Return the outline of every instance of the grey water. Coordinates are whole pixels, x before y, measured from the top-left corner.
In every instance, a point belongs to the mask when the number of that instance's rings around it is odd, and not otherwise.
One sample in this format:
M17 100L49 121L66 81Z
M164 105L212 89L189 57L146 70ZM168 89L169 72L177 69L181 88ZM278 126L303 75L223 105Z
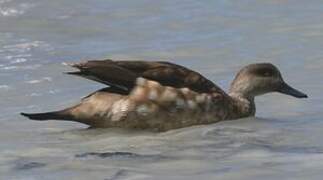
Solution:
M268 0L264 1L250 0L241 1L225 0L206 0L202 1L186 0L120 0L116 1L110 0L54 0L0 0L0 175L0 179L36 180L47 179L104 179L108 180L131 179L266 179L321 179L323 175L323 64L323 2L319 0ZM80 98L104 86L100 84L79 78L68 76L61 73L72 70L63 63L90 59L105 59L103 58L125 59L166 60L183 65L198 71L226 90L237 71L244 65L257 62L270 62L279 67L286 81L309 95L308 99L298 99L274 93L256 98L257 112L256 117L224 122L202 126L197 126L158 133L112 129L89 129L85 126L77 123L52 121L41 122L31 121L19 116L19 112L34 112L60 109L79 102Z

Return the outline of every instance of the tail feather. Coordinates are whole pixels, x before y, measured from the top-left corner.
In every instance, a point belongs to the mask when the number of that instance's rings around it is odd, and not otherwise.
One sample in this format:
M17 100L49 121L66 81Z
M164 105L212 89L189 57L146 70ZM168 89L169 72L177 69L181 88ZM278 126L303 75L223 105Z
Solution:
M63 111L52 111L54 112L37 113L25 113L21 112L20 114L32 120L37 120L41 121L46 120L73 120L72 114L71 116L70 114Z

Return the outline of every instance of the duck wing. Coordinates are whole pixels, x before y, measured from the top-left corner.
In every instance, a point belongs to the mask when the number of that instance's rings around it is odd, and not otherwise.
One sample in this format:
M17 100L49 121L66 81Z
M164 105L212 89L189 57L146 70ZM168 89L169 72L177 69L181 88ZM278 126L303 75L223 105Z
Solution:
M76 72L68 72L68 74L76 75L80 76L117 88L130 92L133 88L135 86L135 82L138 77L144 77L144 78L156 81L165 86L171 86L177 88L182 88L186 87L194 91L201 93L207 93L216 92L222 94L226 94L222 90L211 81L206 78L199 73L182 66L173 63L158 61L160 62L137 61L116 61L107 59L109 60L92 60L82 63L71 64L71 66L80 70Z
M67 72L67 74L75 75L83 77L92 80L108 85L112 87L118 88L123 90L128 91L133 88L135 81L138 76L137 74L124 68L117 65L110 60L101 61L95 60L91 61L87 61L87 62L68 64L71 66L75 68L79 69L79 71L71 72Z

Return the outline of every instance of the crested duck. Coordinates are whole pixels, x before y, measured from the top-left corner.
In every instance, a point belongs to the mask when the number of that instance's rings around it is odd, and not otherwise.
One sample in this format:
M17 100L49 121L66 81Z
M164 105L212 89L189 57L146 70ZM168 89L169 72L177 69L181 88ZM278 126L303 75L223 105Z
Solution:
M278 92L300 98L306 98L307 95L291 87L284 81L280 72L277 67L269 63L260 63L247 65L240 70L231 84L229 92L227 93L199 73L182 66L168 62L128 61L100 60L92 60L85 62L72 64L68 64L79 71L67 72L67 74L79 76L108 85L109 86L97 91L83 98L81 102L75 106L58 111L39 113L22 113L20 114L34 120L61 120L74 121L86 124L91 127L104 128L115 127L137 129L148 129L160 131L186 127L194 125L214 123L223 120L231 120L255 115L256 109L254 100L256 96L272 92Z

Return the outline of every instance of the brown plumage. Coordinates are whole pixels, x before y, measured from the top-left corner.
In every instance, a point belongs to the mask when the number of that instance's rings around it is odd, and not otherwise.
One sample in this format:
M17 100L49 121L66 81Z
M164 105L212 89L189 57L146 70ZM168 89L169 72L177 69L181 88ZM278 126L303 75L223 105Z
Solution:
M82 99L81 103L75 106L59 111L32 114L22 113L22 115L35 120L46 120L50 119L75 121L87 124L92 127L113 127L147 129L162 131L195 125L212 123L224 120L234 119L255 115L255 109L254 96L272 92L279 92L301 98L307 97L306 95L288 86L283 80L279 71L274 65L267 63L254 64L246 66L239 72L231 85L229 94L227 94L212 82L196 72L185 67L167 62L127 61L117 61L107 60L99 61L95 60L70 65L80 70L68 74L76 75L100 82L110 86L95 92Z
M83 63L71 64L71 66L79 69L79 72L71 72L67 74L77 75L93 80L112 86L118 87L122 89L128 90L130 92L134 86L135 81L138 77L142 77L147 79L156 81L160 83L165 86L169 86L177 88L181 88L185 87L189 88L194 91L201 93L206 93L215 92L225 94L221 89L212 82L197 72L194 71L179 65L168 62L158 62L136 61L119 61L105 60L101 61L93 60Z

